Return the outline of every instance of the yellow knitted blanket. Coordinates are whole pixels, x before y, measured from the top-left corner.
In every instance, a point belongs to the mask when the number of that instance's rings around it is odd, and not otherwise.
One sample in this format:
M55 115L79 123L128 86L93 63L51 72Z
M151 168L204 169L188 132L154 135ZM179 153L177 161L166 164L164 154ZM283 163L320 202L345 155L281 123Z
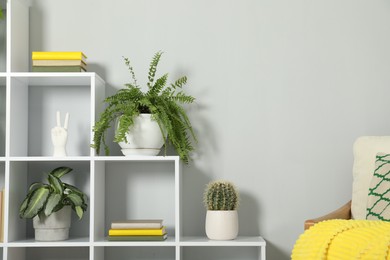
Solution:
M381 221L359 220L327 220L319 223L308 229L300 236L295 245L292 252L291 260L315 260L319 259L336 260L360 259L379 260L390 260L389 248L390 244L390 222Z

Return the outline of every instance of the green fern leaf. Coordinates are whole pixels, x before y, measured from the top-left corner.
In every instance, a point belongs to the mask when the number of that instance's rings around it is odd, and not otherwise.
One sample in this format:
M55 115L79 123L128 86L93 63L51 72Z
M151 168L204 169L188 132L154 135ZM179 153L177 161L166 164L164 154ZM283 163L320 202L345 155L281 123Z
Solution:
M148 80L147 86L150 88L152 88L154 81L154 79L160 59L163 53L160 51L154 55L154 56L151 62L149 67Z

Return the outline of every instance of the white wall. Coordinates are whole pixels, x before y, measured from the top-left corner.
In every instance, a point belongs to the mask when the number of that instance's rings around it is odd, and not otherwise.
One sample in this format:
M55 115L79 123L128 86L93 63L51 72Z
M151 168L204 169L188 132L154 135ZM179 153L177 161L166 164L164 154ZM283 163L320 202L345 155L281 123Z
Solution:
M192 163L184 169L184 232L188 235L202 235L205 211L202 204L202 195L205 184L211 179L225 178L235 182L242 193L240 212L240 235L261 234L267 241L267 259L288 259L295 241L302 231L304 220L333 210L350 199L351 189L352 143L359 135L385 135L389 133L390 121L388 114L390 107L390 2L381 0L169 0L32 0L30 31L31 50L83 50L88 56L89 70L98 72L113 89L117 89L130 79L122 60L122 55L132 58L140 83L145 82L146 72L150 59L157 50L165 51L159 72L171 72L172 78L184 74L189 77L188 92L197 98L197 103L189 112L199 138L198 151ZM241 259L253 252L242 251Z

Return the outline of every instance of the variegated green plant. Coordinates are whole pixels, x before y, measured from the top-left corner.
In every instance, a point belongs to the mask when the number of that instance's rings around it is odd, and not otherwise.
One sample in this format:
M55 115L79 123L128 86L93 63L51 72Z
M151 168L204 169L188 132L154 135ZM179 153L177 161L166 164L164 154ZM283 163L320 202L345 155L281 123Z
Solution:
M22 218L33 218L36 216L48 216L68 205L74 210L80 219L83 217L83 213L87 210L87 196L80 190L72 185L62 182L61 177L74 170L68 167L63 166L53 169L48 175L48 183L35 182L30 185L28 192L19 209L19 216Z

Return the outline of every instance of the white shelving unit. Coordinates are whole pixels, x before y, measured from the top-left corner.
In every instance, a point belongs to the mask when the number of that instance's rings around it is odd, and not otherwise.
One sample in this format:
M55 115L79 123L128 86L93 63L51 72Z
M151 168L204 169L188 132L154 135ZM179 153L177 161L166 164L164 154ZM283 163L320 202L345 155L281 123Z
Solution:
M7 20L0 22L0 32L3 25L6 35L6 47L2 52L0 36L0 187L5 187L4 214L4 242L0 243L0 260L38 260L61 259L74 260L173 259L178 260L186 258L193 251L202 252L208 248L245 247L255 248L258 259L265 260L265 241L260 237L240 237L232 241L211 241L204 237L182 236L181 203L181 162L178 156L152 157L97 156L90 146L92 142L92 128L103 107L102 101L105 96L105 82L96 73L28 73L30 56L28 43L29 3L25 0L8 0L5 11ZM66 181L80 187L89 196L89 207L82 220L78 220L73 216L69 240L58 242L36 242L34 238L31 220L20 219L18 215L19 206L25 196L28 185L44 177L43 173L62 165L73 167L74 173L64 177ZM130 218L163 218L168 231L168 240L160 242L128 242L108 241L106 237L111 221ZM60 158L52 157L52 146L50 138L50 130L55 124L55 114L57 110L70 113L67 150L68 157Z

